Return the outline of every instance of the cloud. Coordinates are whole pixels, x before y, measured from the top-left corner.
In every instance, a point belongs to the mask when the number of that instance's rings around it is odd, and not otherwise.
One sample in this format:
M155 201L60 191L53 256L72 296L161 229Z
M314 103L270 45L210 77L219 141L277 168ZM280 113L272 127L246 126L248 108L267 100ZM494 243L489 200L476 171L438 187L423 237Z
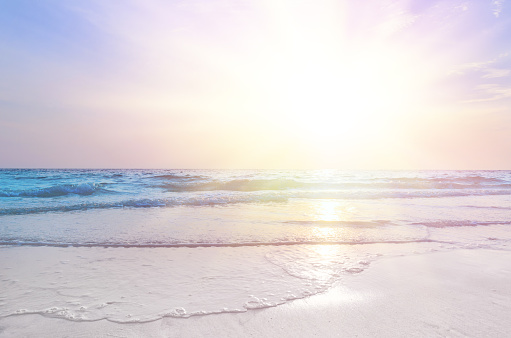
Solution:
M460 101L466 103L485 102L494 101L511 98L511 66L509 58L510 52L499 53L495 58L485 61L475 62L463 64L458 66L448 74L459 83L465 83L467 91L467 99Z
M386 21L381 24L379 28L385 35L391 35L406 28L414 23L417 19L419 15L414 15L407 12L401 12L395 14Z
M503 9L504 3L506 1L502 0L493 0L492 3L492 11L495 17L499 17Z
M506 59L511 55L510 52L506 52L498 54L498 56L490 60L484 61L474 62L462 64L457 66L449 72L449 75L464 75L469 73L480 72L485 74L480 77L482 78L494 78L505 77L511 74L511 70L506 68L499 67L500 64L501 66L506 64ZM496 65L497 67L490 67Z
M502 69L492 68L488 68L483 70L487 73L481 77L483 78L499 78L508 76L511 74L511 70L509 69Z
M499 100L504 99L511 98L511 86L508 86L496 84L483 84L478 86L477 85L477 90L481 93L487 97L477 99L464 101L466 103L486 102Z
M475 62L463 64L456 67L451 71L450 70L449 75L462 75L466 74L470 72L481 71L485 69L490 65L496 62L494 61L496 60L488 60L490 61Z

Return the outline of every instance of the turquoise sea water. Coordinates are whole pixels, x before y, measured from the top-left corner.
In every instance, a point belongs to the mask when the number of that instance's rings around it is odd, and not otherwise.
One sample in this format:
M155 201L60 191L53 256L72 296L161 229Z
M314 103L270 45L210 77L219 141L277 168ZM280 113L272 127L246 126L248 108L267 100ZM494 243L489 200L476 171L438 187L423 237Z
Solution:
M358 171L292 171L160 170L0 170L0 238L3 244L50 244L173 245L197 243L216 245L265 242L338 241L350 241L359 237L354 230L350 238L335 235L345 229L373 229L374 234L367 240L385 240L385 229L402 230L405 240L415 229L419 235L423 229L496 224L507 226L511 221L511 171ZM165 211L180 216L179 223L156 224L139 235L127 219L124 224L103 222L100 231L96 225L90 228L73 225L68 222L56 222L49 229L44 221L24 222L31 219L96 218L114 209L121 219L135 213L144 217ZM314 236L309 230L315 226L331 230L328 236ZM400 240L395 233L391 239Z
M393 255L419 254L434 251L464 249L511 250L511 171L332 171L220 170L46 170L0 169L0 287L5 291L0 297L0 317L33 313L70 320L106 320L125 322L156 320L166 316L179 317L241 311L278 305L322 292L351 275L367 270L374 260Z

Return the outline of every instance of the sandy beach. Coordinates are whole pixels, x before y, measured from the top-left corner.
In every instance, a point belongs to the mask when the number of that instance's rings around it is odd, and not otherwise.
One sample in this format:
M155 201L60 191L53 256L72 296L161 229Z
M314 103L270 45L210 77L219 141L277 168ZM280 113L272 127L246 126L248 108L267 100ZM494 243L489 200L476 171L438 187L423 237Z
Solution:
M511 252L496 250L466 250L459 250L386 258L376 261L366 271L344 278L327 292L272 308L253 310L243 313L228 313L182 318L165 318L147 323L120 324L102 320L91 322L78 322L32 314L14 315L0 319L0 336L7 337L203 337L325 337L333 336L357 337L505 337L511 328L508 318L511 311Z
M68 1L64 0L4 1L0 1L0 338L129 337L295 337L511 337L511 0L428 1L424 0L330 1L190 0Z
M4 170L0 224L0 337L436 337L506 337L511 328L508 319L511 312L511 180L508 172L333 172L326 176L324 172L123 170Z

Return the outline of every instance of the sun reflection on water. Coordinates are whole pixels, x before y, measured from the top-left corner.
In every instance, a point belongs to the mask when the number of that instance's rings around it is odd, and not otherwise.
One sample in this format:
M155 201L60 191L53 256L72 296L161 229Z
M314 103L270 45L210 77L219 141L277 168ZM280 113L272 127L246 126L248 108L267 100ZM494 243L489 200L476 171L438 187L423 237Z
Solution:
M314 227L312 230L313 233L315 237L321 238L324 239L328 239L335 235L335 231L333 228L327 227Z
M336 221L340 221L341 219L340 211L338 210L341 204L337 201L331 200L324 200L314 206L315 212L315 219L319 221L325 221L329 222Z
M315 202L312 206L312 211L310 216L313 218L313 224L315 225L310 231L311 237L317 241L332 242L347 241L356 236L356 230L349 223L353 216L354 207L349 205L345 201L333 200L321 200ZM320 249L326 253L328 249Z
M325 244L321 244L323 245L316 245L313 247L313 251L323 259L321 260L330 260L334 257L336 256L339 251L339 247L335 245Z

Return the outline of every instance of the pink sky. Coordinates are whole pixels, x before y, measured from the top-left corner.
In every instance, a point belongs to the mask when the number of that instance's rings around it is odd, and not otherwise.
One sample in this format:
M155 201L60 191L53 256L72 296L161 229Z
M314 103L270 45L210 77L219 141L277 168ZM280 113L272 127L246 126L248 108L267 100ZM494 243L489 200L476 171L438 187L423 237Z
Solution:
M328 168L351 169L511 169L511 5L503 1L216 1L128 1L108 2L94 1L1 2L0 11L0 167L173 168Z

